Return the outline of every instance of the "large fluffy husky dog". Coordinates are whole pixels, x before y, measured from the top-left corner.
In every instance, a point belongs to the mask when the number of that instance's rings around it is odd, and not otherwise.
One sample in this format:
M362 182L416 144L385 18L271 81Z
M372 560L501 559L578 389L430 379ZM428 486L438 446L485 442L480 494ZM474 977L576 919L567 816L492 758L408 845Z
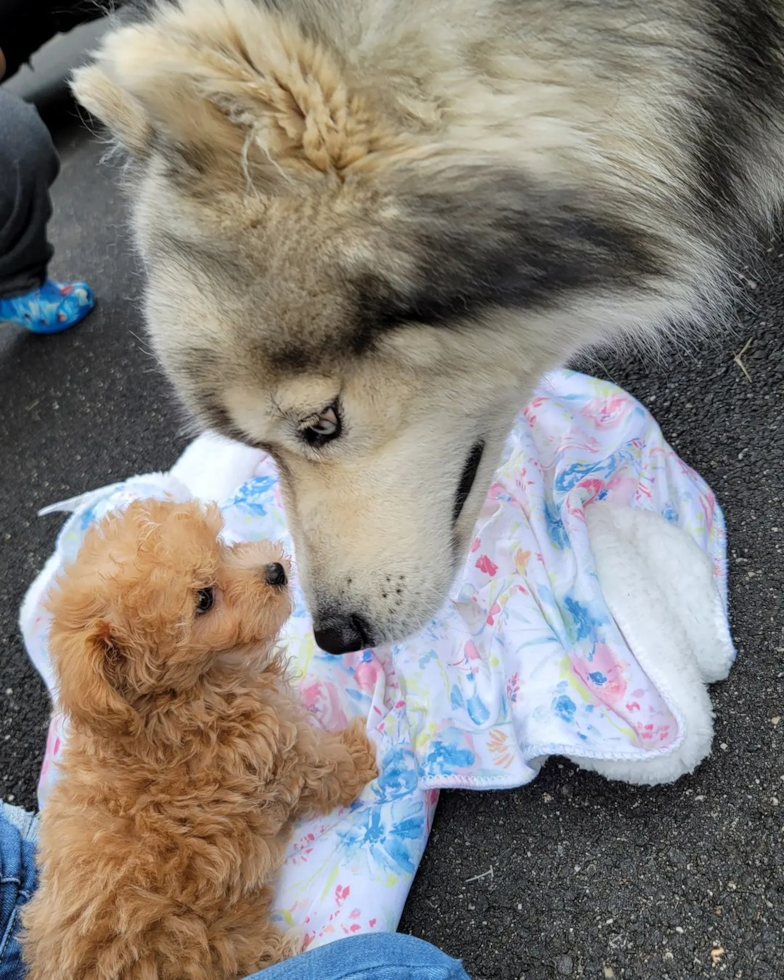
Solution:
M278 463L319 645L335 654L402 637L419 627L442 602L463 555L511 420L541 374L586 345L648 334L699 318L715 323L717 297L727 294L740 244L748 242L779 202L784 174L783 0L184 0L159 6L109 34L92 65L75 76L77 98L109 127L134 160L133 222L148 270L147 313L153 345L186 405L207 426L269 450Z

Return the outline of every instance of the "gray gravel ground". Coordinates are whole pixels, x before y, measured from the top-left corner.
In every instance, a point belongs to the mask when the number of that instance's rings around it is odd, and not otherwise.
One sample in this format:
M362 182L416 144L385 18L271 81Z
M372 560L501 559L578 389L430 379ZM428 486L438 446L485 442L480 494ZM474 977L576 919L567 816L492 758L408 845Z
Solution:
M784 575L784 478L784 243L773 242L747 285L734 334L685 352L670 352L656 364L633 358L590 366L626 387L653 410L674 447L710 481L725 509L729 527L732 617L739 658L728 682L715 688L716 736L714 756L694 775L666 788L643 790L614 785L555 760L530 787L509 793L443 793L430 843L401 926L463 958L475 980L503 980L584 977L680 980L717 976L761 980L784 976L784 696L784 629L780 600ZM78 125L70 108L54 112L64 169L55 189L55 275L87 277L99 293L100 307L81 327L60 337L38 339L6 327L0 334L0 793L32 808L49 707L43 687L26 659L15 621L24 590L50 552L59 520L34 516L39 506L127 475L169 466L184 444L167 388L144 349L139 304L141 278L125 232L117 171L98 165L102 149ZM731 356L746 345L747 379Z

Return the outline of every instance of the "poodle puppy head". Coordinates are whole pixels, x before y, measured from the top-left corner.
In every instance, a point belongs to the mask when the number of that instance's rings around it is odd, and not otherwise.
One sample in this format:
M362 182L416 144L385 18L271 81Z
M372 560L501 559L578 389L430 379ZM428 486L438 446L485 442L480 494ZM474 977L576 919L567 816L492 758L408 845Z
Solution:
M228 546L219 539L223 521L216 505L150 500L134 502L121 512L112 513L88 530L77 559L63 570L47 602L53 618L50 634L50 649L57 677L60 706L76 724L97 731L118 730L143 714L156 711L166 702L186 696L214 667L267 654L291 609L287 583L289 564L278 547L268 542Z

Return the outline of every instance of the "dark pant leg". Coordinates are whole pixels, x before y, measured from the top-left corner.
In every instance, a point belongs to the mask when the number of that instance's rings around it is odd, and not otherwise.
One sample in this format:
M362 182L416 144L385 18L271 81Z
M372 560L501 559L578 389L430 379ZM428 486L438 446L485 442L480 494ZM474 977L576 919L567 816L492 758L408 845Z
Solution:
M48 130L33 106L0 89L0 299L26 293L43 283L53 250L46 237L46 227L52 211L49 189L59 170L59 160Z

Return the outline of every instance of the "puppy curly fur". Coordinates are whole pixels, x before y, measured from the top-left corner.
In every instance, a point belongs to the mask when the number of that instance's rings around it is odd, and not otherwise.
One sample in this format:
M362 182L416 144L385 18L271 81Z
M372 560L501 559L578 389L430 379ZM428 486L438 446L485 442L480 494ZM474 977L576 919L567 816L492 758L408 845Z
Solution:
M222 521L216 507L146 500L108 517L89 531L76 562L65 569L49 601L53 619L49 646L57 674L59 705L70 717L72 733L61 763L63 773L42 815L40 843L41 884L25 910L23 948L31 980L234 980L298 952L299 938L279 930L269 919L273 879L282 861L293 817L351 803L375 773L374 751L360 723L333 735L316 730L286 683L284 661L274 648L275 636L291 609L285 586L267 584L264 568L285 560L269 542L228 547L217 540Z

